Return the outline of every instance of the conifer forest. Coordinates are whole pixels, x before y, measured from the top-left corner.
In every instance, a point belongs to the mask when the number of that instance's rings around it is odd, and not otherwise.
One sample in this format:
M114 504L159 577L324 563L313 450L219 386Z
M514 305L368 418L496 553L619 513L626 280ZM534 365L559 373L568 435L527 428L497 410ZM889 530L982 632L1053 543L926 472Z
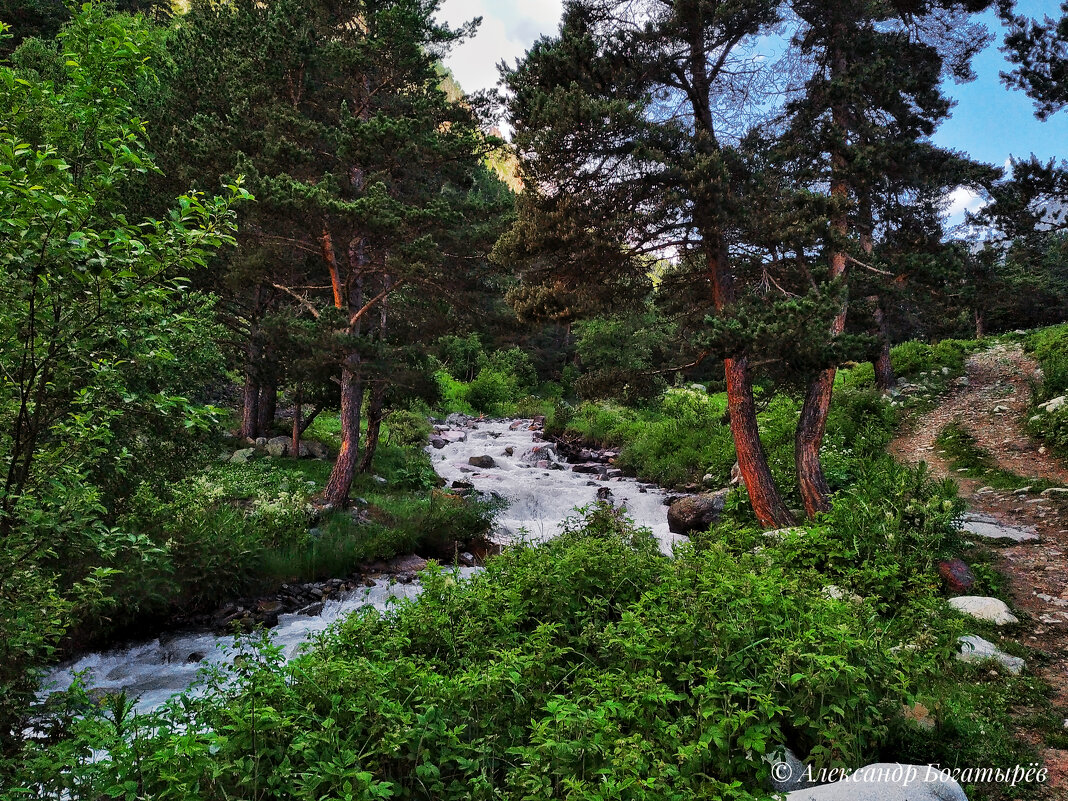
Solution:
M689 801L1068 801L1068 3L1043 0L0 0L0 801Z

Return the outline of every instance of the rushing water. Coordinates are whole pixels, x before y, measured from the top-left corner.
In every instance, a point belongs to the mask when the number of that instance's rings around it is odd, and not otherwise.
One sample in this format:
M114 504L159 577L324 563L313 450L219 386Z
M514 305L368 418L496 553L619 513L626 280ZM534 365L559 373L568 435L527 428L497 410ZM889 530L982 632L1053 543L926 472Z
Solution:
M577 473L557 457L551 444L536 441L526 422L513 429L511 421L477 422L444 433L454 441L430 452L436 471L449 482L466 480L479 492L496 492L509 504L498 517L500 540L542 541L558 533L564 520L577 508L595 502L599 491L610 490L613 504L624 507L634 522L652 529L666 552L679 537L668 532L663 494L659 489L627 479L606 479L590 473ZM105 692L124 691L138 697L137 708L143 712L157 708L172 696L192 686L201 667L227 662L234 637L201 632L166 636L124 648L89 654L53 671L42 684L42 693L69 688L76 673L85 673L85 686ZM356 609L369 605L384 611L398 599L418 596L420 585L380 581L376 587L357 590L341 598L325 602L321 615L283 614L271 632L272 639L291 658L306 640ZM496 466L483 469L470 466L470 457L490 456ZM478 568L458 568L460 576L470 576Z
M655 486L624 478L603 479L592 473L575 473L572 467L557 456L553 445L536 440L526 424L513 429L513 421L473 422L463 430L466 440L448 443L441 450L430 450L435 470L448 481L467 481L479 492L495 492L507 500L508 506L498 517L499 526L507 538L523 536L531 542L543 541L558 534L564 520L574 514L574 509L596 502L599 492L610 491L613 504L624 509L638 525L650 528L667 554L680 537L669 532L663 492ZM469 459L488 455L494 462L494 467L485 469L472 466Z

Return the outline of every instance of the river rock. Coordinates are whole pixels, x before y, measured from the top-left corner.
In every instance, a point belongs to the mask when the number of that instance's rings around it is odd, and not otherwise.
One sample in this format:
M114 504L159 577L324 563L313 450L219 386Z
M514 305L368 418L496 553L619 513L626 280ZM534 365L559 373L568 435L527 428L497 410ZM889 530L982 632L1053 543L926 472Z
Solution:
M444 438L435 435L430 438L430 445L435 449L442 449L446 446L447 442Z
M951 776L933 766L923 765L908 765L897 763L875 763L862 768L835 782L789 792L785 797L790 801L968 801L963 789Z
M427 560L414 554L396 557L387 563L387 572L398 574L412 574L417 573L425 568L428 564Z
M1044 409L1046 412L1053 413L1058 411L1068 403L1068 397L1062 395L1054 398L1040 405L1040 408Z
M715 492L683 497L670 505L667 514L669 529L672 533L687 534L696 531L703 531L718 521L724 508L728 490L720 490Z
M1023 658L1012 656L1000 650L992 643L976 635L969 635L958 638L961 650L957 657L960 661L973 662L992 659L998 662L1014 675L1019 675L1023 670L1026 663Z
M451 426L457 426L462 427L470 424L472 420L470 417L461 413L452 413L446 417L445 424Z
M996 598L979 596L961 596L949 599L948 603L954 609L977 619L993 623L1000 626L1019 622L1018 618L1014 616L1004 602Z
M968 565L959 559L938 562L939 572L950 592L960 594L970 589L975 584L975 577Z

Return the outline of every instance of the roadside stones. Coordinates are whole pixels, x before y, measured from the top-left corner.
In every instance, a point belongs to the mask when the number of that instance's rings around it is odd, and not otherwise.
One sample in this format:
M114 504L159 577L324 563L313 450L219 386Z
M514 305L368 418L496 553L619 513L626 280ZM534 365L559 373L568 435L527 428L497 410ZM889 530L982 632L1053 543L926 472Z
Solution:
M1039 405L1039 407L1049 413L1053 413L1058 411L1068 403L1068 396L1061 395Z
M1026 664L1023 658L1012 656L1003 652L992 643L976 635L968 635L958 638L961 649L957 656L959 660L966 662L977 662L990 659L997 661L1013 675L1019 675L1023 670Z
M835 782L789 792L786 797L789 801L969 801L961 786L948 774L931 765L909 765L897 763L876 763L862 768L846 776L837 774Z
M1033 528L1008 525L989 515L972 513L965 515L962 525L963 530L974 535L988 539L996 540L1003 539L1021 543L1038 539L1038 533Z
M959 596L948 600L949 605L956 610L977 619L992 623L999 626L1009 624L1018 623L1019 619L1012 614L1004 602L995 598L979 596Z
M958 594L963 593L970 589L975 583L975 577L968 565L959 559L938 562L939 572L949 591Z
M723 510L729 490L724 489L716 492L687 496L675 501L669 506L667 518L670 532L680 534L686 534L696 531L702 531L718 521Z

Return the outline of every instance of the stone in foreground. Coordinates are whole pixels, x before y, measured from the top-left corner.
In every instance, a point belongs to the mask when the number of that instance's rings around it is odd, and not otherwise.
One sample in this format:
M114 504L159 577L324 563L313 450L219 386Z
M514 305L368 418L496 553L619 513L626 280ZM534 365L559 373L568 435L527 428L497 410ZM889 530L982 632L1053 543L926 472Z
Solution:
M950 592L957 593L963 593L970 589L975 583L975 577L968 565L959 559L938 562L939 572Z
M948 603L954 609L979 620L985 621L1000 626L1019 622L1018 618L1014 616L1004 602L995 598L979 596L961 596L949 599Z
M860 769L848 776L832 783L790 792L786 797L789 801L967 801L967 797L960 785L946 773L927 765L908 765L896 763L876 763Z
M961 650L957 657L960 661L974 662L992 659L998 662L1013 675L1019 675L1023 670L1026 663L1023 658L1012 656L1000 650L992 643L975 635L969 635L958 638Z
M1038 534L1033 528L1008 525L989 515L979 514L969 514L964 517L962 525L963 530L976 536L993 540L1010 540L1016 542L1026 542L1038 539Z

